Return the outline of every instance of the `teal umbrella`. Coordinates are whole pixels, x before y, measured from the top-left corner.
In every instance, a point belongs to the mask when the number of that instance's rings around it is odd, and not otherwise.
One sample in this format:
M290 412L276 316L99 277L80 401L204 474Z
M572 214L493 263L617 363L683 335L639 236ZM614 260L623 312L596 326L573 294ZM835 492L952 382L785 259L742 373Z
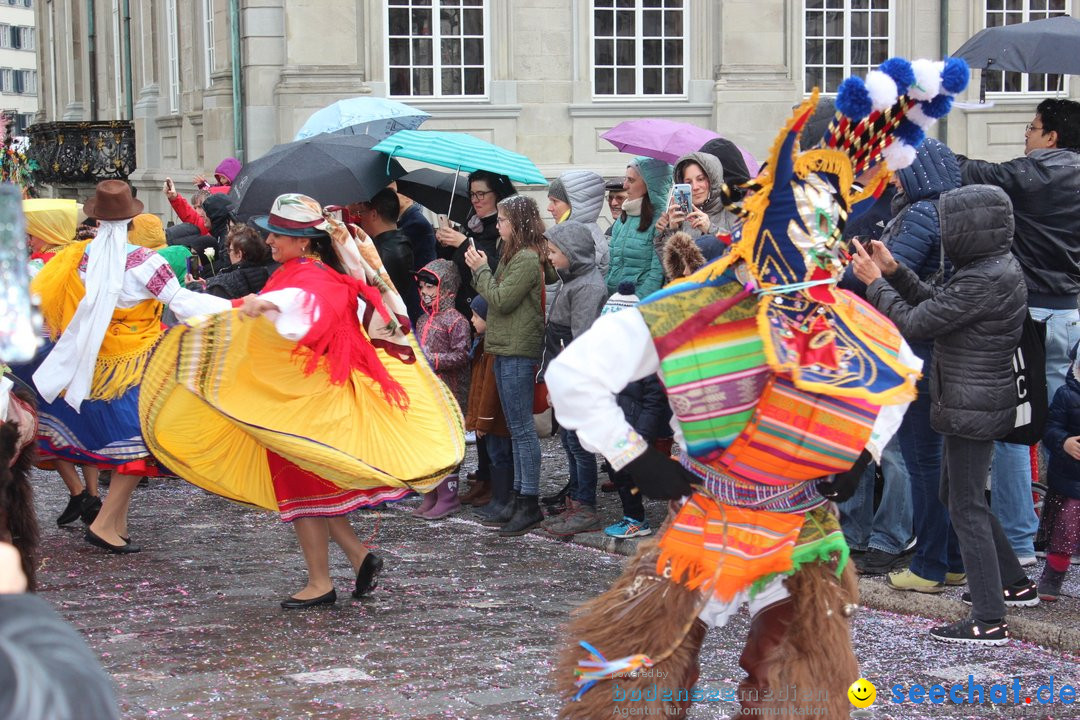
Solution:
M403 157L470 173L479 169L505 175L511 179L522 183L546 185L547 181L533 162L524 156L501 148L467 134L425 130L401 130L379 142L373 149L398 158Z

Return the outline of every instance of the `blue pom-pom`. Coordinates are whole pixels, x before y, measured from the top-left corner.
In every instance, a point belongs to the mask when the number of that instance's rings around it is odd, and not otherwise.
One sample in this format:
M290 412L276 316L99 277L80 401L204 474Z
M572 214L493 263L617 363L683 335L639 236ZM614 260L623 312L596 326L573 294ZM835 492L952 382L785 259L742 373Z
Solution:
M949 95L938 95L929 101L921 103L921 108L924 114L928 117L936 119L943 117L949 113L953 103L953 98Z
M910 62L904 58L896 57L892 57L880 64L879 70L893 79L897 86L899 94L904 94L909 87L915 82L915 75Z
M865 84L860 78L852 76L845 79L839 86L835 102L836 109L844 115L854 120L859 120L869 115L872 110L872 102Z
M970 70L967 64L963 59L955 57L950 57L945 62L942 74L942 87L948 92L952 94L957 94L963 91L967 87L970 76Z
M925 132L916 124L904 117L898 124L893 133L895 137L911 147L919 147L925 136Z

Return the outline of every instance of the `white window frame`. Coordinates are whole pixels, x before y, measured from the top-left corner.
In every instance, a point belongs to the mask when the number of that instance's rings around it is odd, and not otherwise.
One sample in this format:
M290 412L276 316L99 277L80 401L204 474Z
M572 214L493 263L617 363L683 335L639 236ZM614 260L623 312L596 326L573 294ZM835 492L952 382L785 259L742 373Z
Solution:
M853 38L851 34L851 17L853 12L861 12L863 9L852 9L851 4L852 0L845 0L843 9L831 9L832 12L842 12L844 17L843 56L842 76L846 78L855 73L852 69L851 46L855 39L864 39L871 41L881 37L870 34L865 37ZM803 96L808 96L814 87L806 87L807 49L806 22L808 9L804 0L801 4L799 35L802 39L801 66L801 81ZM898 0L888 0L888 29L887 34L888 48L885 59L895 54L896 17ZM835 96L836 90L827 90L820 88L821 96ZM831 67L823 58L823 68ZM823 42L827 42L829 36L822 36ZM873 67L875 63L871 62L869 66ZM823 85L825 76L823 73L822 80ZM856 67L861 70L862 64ZM826 12L831 11L826 7Z
M11 26L7 24L0 24L0 49L12 49L11 38Z
M205 87L211 87L212 81L212 74L216 68L216 57L214 15L214 0L203 0L202 5L204 37L204 77Z
M446 95L442 93L441 24L438 13L442 8L442 0L433 0L430 7L433 14L432 33L432 49L433 95L400 95L392 93L391 84L389 2L383 0L383 21L387 39L385 47L384 67L387 96L398 100L458 102L485 102L490 100L491 74L491 18L490 5L492 0L481 0L483 31L482 39L484 51L483 65L484 79L484 92L480 94ZM393 36L394 39L406 37L412 40L415 36ZM394 5L395 8L408 7L412 10L413 6ZM494 0L501 3L506 0ZM464 50L461 58L464 62ZM461 68L466 67L463 61ZM461 82L464 88L464 77ZM409 65L410 70L415 66Z
M180 73L178 51L178 24L176 0L166 0L165 20L166 24L167 48L168 103L169 114L180 114Z
M51 80L49 85L51 105L50 110L53 115L47 119L54 119L59 115L58 106L58 80L60 76L60 71L57 63L55 23L55 2L49 0L47 8L48 52L50 75Z
M36 49L36 40L34 28L25 26L20 28L22 49L32 51Z
M1062 74L1062 86L1060 90L1028 90L1030 75L1049 75L1053 73L1020 73L1021 79L1021 90L997 90L985 92L986 97L1003 99L1007 98L1028 97L1068 97L1069 91L1069 74ZM1021 22L1028 22L1031 18L1030 0L1022 0L1023 4ZM981 3L983 28L989 27L987 21L990 11L985 0ZM1073 8L1073 0L1064 0L1065 4L1064 14L1071 16ZM992 71L996 73L1003 73L1008 71ZM1002 75L1002 86L1004 86L1004 75ZM980 74L985 71L980 70Z
M639 91L632 94L600 94L596 93L595 72L595 50L596 46L595 21L595 0L588 1L589 24L588 81L592 99L597 102L618 102L630 100L648 100L679 101L688 99L688 85L690 81L690 5L693 0L684 0L680 9L683 14L682 33L683 50L682 61L682 82L683 92L678 94L646 94L639 92L643 84L643 67L641 61L643 57L643 15L644 9L641 0L635 0L635 89ZM617 71L620 65L612 64Z

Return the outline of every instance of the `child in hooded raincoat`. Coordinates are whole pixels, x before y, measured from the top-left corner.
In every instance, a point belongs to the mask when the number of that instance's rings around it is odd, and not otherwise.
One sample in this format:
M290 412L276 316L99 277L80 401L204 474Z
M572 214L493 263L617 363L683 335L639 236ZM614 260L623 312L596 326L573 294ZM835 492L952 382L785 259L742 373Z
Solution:
M599 316L608 295L604 279L596 267L595 248L589 228L581 223L567 222L547 229L548 260L562 278L562 285L553 299L545 328L545 344L541 368L541 376L549 362L577 337L584 333ZM543 528L556 537L601 530L602 524L596 510L597 463L595 454L581 446L574 431L563 429L561 433L562 444L568 456L570 486L566 511L543 522Z
M467 403L470 369L471 332L469 321L455 308L456 296L460 286L460 275L452 260L437 259L430 262L416 274L423 313L418 320L415 334L424 355L437 375L448 387L464 413ZM446 477L434 491L425 494L422 503L412 512L416 516L433 520L442 518L460 509L458 494L458 473L454 472Z

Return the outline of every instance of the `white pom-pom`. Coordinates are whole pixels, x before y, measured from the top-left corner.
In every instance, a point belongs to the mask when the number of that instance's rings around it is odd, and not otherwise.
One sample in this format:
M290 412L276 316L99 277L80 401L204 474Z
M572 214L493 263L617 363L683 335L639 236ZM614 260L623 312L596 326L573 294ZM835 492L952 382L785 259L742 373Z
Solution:
M882 111L890 107L896 102L898 95L896 83L891 77L881 71L873 70L868 73L864 81L870 97L873 111Z
M908 89L907 94L914 99L923 101L930 100L941 92L941 73L944 66L938 68L934 62L926 59L918 59L911 63L915 78L914 84Z
M917 103L905 113L905 117L913 122L925 131L935 123L935 119L928 116L923 112L921 103Z
M204 252L205 256L209 259L212 260L215 258L216 252L214 248L210 247L205 249Z
M916 149L899 141L895 141L883 149L881 154L884 159L889 170L894 172L912 165L916 158Z

